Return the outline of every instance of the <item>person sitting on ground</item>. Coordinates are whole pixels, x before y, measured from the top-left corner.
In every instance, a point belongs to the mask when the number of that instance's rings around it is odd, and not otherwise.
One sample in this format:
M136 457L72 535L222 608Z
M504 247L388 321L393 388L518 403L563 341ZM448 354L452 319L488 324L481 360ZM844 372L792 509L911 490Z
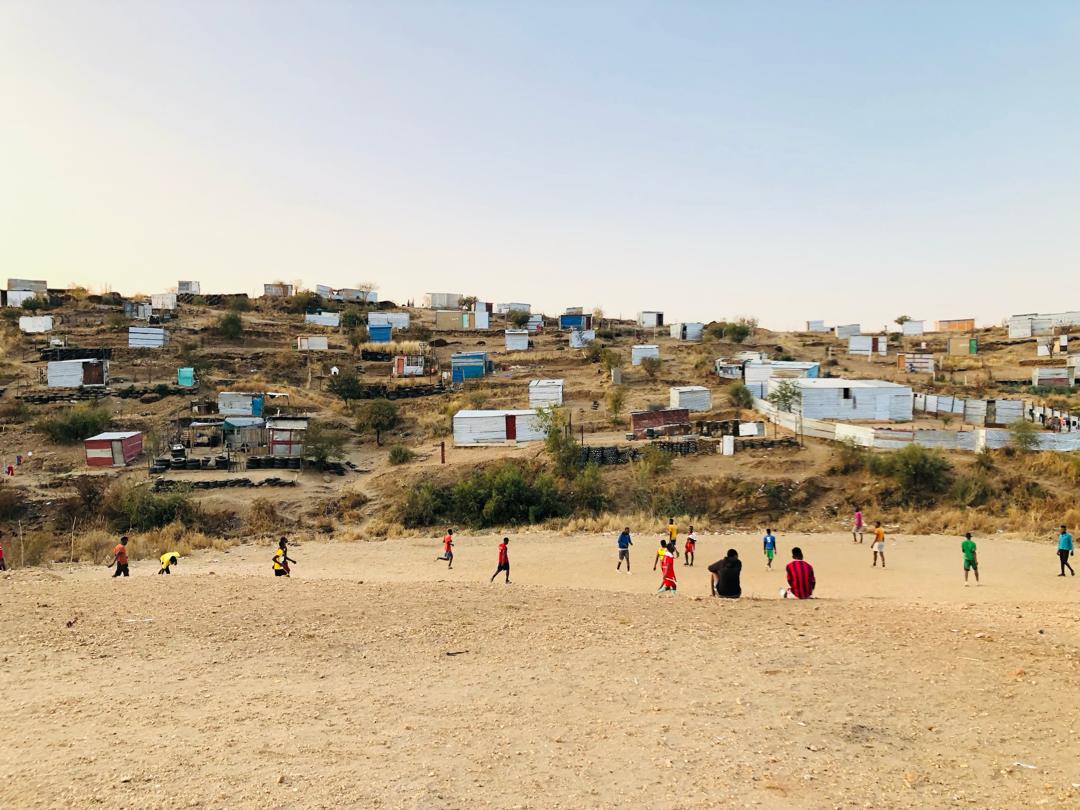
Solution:
M727 598L741 598L741 587L740 578L742 564L738 557L737 551L733 549L728 549L726 557L708 566L711 577L711 589L712 595Z
M171 575L170 566L178 564L178 554L175 552L168 552L160 556L161 568L158 573L160 575Z
M816 580L812 566L803 560L803 553L800 547L793 547L791 551L792 560L786 568L788 587L781 592L785 598L810 599L816 586Z

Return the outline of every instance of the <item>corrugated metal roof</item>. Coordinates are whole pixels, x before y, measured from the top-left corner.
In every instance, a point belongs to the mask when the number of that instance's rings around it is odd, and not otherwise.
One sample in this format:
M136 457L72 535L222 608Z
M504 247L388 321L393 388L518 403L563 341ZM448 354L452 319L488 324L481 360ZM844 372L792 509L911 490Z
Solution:
M127 439L141 434L141 431L130 431L126 432L105 432L88 438L84 441L107 441Z

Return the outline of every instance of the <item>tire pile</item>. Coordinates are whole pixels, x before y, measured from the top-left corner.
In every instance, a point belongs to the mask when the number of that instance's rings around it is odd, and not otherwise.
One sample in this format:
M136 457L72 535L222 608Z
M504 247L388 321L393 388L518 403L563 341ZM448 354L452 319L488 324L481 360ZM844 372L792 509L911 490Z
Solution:
M189 488L197 490L206 490L228 488L290 487L295 487L296 481L272 477L255 482L247 478L238 478L222 480L197 481L191 482L160 478L155 480L153 489L157 492L165 492L185 488Z
M47 404L57 402L82 401L98 400L104 398L108 393L103 389L93 389L81 388L62 393L45 393L20 395L15 398L29 404Z
M251 456L247 458L246 468L250 470L279 469L300 470L302 466L302 460L298 457L272 456Z
M191 471L208 470L215 471L226 470L230 467L227 457L222 455L212 457L196 458L174 458L166 456L155 459L150 468L150 474L160 474L170 470L177 471Z
M591 463L601 465L625 464L638 459L641 453L637 448L612 446L602 447L590 446L592 447L580 447L579 452L580 463L585 464Z

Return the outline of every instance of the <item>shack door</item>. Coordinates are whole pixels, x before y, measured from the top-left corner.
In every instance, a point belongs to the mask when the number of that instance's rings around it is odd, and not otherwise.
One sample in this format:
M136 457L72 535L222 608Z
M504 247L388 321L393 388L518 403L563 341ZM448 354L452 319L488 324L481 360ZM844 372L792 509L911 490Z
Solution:
M505 415L505 432L507 441L516 441L516 415Z
M82 381L83 385L104 385L104 363L84 363L82 366Z
M114 440L111 442L112 454L112 458L113 466L125 466L125 460L122 440Z
M881 349L881 343L880 345L881 338L873 337L871 347L871 354L879 354Z

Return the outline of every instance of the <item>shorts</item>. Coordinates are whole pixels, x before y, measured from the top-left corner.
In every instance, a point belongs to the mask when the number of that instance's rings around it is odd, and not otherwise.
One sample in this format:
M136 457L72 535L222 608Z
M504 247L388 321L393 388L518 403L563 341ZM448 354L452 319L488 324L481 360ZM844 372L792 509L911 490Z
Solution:
M964 571L972 570L977 571L977 562L973 560L966 559L963 561Z
M691 554L695 552L695 545L693 544L689 544L684 547L684 552L687 553L691 553Z
M453 557L453 553L450 551L444 551L444 553L440 559L443 560L452 561Z
M500 563L497 568L496 573L503 571L510 572L510 567L509 563Z
M621 561L621 559L629 559L629 548L625 549L618 549L618 557Z
M884 553L885 547L885 543L882 541L875 541L871 547L874 552Z
M275 569L274 571L274 575L277 576L287 576L288 572L283 569Z
M861 524L854 524L852 529L853 533L864 533L864 526Z
M769 560L773 559L775 555L775 549L766 549L765 554Z

